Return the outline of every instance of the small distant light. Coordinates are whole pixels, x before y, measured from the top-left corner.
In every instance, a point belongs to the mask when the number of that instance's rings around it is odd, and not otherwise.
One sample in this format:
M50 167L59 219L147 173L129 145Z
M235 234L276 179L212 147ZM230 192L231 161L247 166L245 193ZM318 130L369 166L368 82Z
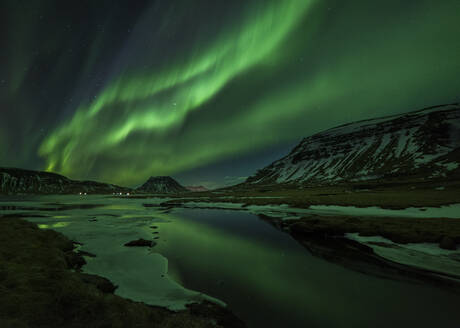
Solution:
M80 192L79 195L82 195L82 192Z
M86 191L84 194L85 195L87 195Z
M129 194L131 193L126 193L127 196L131 195Z

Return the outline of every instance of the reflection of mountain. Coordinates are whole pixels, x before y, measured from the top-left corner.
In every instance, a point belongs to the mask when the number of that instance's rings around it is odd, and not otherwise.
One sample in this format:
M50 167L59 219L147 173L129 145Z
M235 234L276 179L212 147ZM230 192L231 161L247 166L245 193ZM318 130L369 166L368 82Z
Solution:
M79 181L71 180L61 175L53 173L27 170L12 168L0 168L0 194L76 194L80 193L107 194L115 192L127 192L132 189L109 184L91 181Z
M282 219L259 214L258 216L263 220L288 233L309 251L314 256L344 267L351 270L365 274L388 279L420 283L421 282L447 289L460 294L460 278L459 274L428 267L408 265L390 260L383 257L376 253L370 246L348 238L344 237L340 228L316 231L309 224L316 221L321 222L321 218L312 218L305 224L306 221L294 222L283 221ZM379 246L391 249L396 255L399 250L397 244L384 243L382 241ZM422 252L409 251L411 257L418 258L422 261L429 259ZM446 263L441 258L437 264ZM455 271L453 267L451 271Z
M184 186L180 185L177 181L172 178L168 176L158 176L154 177L151 177L141 186L136 189L138 191L152 193L171 193L184 192L188 191Z
M370 275L395 280L405 280L430 284L451 290L460 293L460 281L447 275L437 274L437 272L421 269L391 261L379 256L369 247L353 240L345 238L305 238L300 235L293 233L294 238L298 240L313 256L321 258L349 269Z
M246 185L287 183L300 184L328 184L354 181L409 178L421 180L432 179L448 179L460 177L460 104L438 106L404 114L356 122L330 129L306 138L285 157L260 170L246 181Z

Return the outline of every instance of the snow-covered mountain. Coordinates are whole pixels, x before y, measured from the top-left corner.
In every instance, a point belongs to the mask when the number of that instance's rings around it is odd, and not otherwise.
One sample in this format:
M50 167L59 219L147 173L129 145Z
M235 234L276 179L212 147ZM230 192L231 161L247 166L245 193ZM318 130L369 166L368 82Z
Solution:
M76 181L55 173L26 170L15 168L0 168L0 194L73 194L86 193L109 194L115 192L126 192L131 190L131 189L109 184L91 181Z
M157 176L155 177L151 177L141 186L136 189L136 191L151 193L171 193L184 192L189 191L185 187L181 185L175 180L169 176Z
M196 192L203 192L208 191L210 190L203 186L186 186L185 188L189 190L189 191Z
M409 113L361 121L343 125L324 131L303 139L288 155L274 162L247 179L245 184L271 184L275 183L326 184L367 180L399 178L432 179L460 178L460 103L427 108Z

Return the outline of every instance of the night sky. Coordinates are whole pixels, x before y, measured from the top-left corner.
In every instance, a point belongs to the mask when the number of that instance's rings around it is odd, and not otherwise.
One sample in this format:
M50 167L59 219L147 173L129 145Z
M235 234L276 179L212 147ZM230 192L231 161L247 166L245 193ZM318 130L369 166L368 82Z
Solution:
M333 0L229 0L95 1L0 0L0 165L54 171L75 179L90 179L130 186L138 185L152 175L172 175L185 185L222 186L239 182L259 168L284 155L304 137L345 122L460 101L460 0L405 1Z

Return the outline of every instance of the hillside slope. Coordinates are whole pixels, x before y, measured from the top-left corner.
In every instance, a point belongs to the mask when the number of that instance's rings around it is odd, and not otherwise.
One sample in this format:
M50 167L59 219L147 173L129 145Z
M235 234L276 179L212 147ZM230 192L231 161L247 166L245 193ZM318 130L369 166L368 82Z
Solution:
M413 179L423 181L435 179L458 179L460 175L460 104L452 104L433 107L409 113L350 123L324 131L303 139L288 155L274 162L247 179L245 184L270 184L285 183L318 185L381 179Z

